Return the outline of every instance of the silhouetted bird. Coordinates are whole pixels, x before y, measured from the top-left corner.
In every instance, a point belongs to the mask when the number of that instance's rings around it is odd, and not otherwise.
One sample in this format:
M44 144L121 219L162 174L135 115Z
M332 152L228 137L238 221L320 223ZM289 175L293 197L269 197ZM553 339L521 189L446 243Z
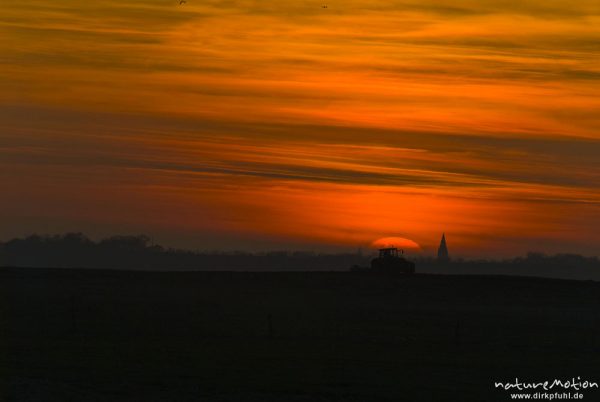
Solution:
M328 6L326 5L322 5L322 8L328 8Z

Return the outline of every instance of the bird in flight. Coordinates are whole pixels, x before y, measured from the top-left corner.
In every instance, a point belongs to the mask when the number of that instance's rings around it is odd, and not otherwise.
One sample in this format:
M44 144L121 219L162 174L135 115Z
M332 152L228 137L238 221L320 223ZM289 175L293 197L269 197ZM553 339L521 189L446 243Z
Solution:
M322 5L322 8L328 8L328 6L326 5Z

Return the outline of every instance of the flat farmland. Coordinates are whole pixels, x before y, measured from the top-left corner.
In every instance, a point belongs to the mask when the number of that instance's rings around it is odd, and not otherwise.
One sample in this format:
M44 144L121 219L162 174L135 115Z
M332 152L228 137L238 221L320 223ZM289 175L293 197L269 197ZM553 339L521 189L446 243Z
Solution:
M494 389L494 381L536 381L577 378L600 381L600 282L501 276L454 276L436 275L389 276L344 272L144 272L101 270L1 268L0 272L1 322L1 399L11 401L494 401L510 400L508 392ZM586 401L600 397L599 390L583 391Z

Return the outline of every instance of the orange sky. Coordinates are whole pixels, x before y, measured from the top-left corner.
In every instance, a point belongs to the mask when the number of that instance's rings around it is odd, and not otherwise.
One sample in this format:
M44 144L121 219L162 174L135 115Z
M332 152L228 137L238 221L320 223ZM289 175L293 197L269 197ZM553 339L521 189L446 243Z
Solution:
M0 3L0 186L0 240L28 234L82 231L94 237L120 233L146 233L163 244L201 249L275 249L352 250L370 245L376 239L397 236L415 241L425 253L431 252L445 231L451 253L464 256L513 255L531 250L596 254L600 244L600 36L600 4L597 0L563 1L446 0L330 1L326 10L313 1L194 1L132 0L92 2L32 0Z

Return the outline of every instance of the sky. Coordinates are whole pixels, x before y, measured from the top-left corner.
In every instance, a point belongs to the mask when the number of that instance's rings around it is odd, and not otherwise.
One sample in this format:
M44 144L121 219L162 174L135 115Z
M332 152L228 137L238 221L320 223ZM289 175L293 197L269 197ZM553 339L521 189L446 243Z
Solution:
M94 239L114 234L143 233L168 246L205 250L355 250L379 244L378 239L396 238L414 253L432 254L445 231L450 255L470 257L514 256L530 251L595 255L600 247L600 4L597 0L352 0L320 2L315 1L189 0L122 0L118 1L30 0L0 4L0 240L36 233L84 232Z

